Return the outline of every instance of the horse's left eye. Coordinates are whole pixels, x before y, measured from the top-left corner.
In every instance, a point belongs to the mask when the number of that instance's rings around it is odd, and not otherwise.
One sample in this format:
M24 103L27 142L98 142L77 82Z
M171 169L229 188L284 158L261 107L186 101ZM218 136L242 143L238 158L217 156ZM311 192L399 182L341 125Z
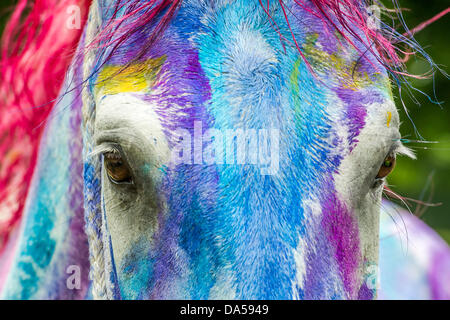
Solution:
M377 179L381 179L389 175L393 170L395 166L396 160L396 156L392 154L390 154L385 158L381 167L380 168L378 173L376 177Z
M114 183L120 184L125 183L132 183L132 176L130 170L125 162L122 158L120 154L116 152L109 152L104 154L104 161L106 172L110 180Z

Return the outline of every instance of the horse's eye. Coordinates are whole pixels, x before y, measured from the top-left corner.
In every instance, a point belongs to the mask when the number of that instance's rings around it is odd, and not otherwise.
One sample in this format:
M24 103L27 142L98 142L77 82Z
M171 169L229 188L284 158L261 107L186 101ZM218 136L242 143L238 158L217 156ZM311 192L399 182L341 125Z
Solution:
M125 183L132 183L132 177L129 169L127 165L118 152L109 152L104 154L104 161L106 172L110 180L114 183L120 184Z
M379 179L381 179L385 177L391 173L395 167L396 159L395 155L389 154L384 160L382 166L381 166L376 178Z

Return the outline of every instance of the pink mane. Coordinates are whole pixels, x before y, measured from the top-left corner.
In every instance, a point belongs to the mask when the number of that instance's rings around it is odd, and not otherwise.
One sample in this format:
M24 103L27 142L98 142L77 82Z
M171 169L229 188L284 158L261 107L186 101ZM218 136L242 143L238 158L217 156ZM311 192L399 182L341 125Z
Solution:
M87 15L91 0L46 0L34 1L20 0L17 5L4 31L1 45L0 74L0 155L1 159L0 172L0 253L5 246L11 231L20 219L36 162L40 138L44 127L44 123L53 107L82 31ZM73 29L66 27L72 12L67 9L72 5L77 5L80 10L81 29Z

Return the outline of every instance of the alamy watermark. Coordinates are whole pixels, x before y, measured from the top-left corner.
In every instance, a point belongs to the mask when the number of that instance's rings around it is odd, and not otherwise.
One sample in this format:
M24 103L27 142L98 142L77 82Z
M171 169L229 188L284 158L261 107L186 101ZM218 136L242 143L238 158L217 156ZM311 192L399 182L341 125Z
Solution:
M380 283L379 266L376 264L368 264L366 267L365 271L366 279L366 285L368 289L372 290L376 290L380 288Z
M70 30L74 29L78 30L81 29L81 8L77 5L71 5L66 8L66 13L68 16L66 22L66 28Z
M203 132L203 126L201 121L195 121L193 131L179 128L175 130L176 142L172 150L171 162L176 165L181 164L216 165L244 165L249 164L259 168L262 175L272 175L277 173L279 168L279 143L280 135L278 129L232 129L220 130L216 128L209 128Z
M373 30L380 30L381 20L381 8L377 5L372 5L365 8L368 15L367 24L368 29Z
M66 273L68 276L66 280L66 287L70 290L80 290L81 288L81 270L80 266L76 265L69 265L66 269Z

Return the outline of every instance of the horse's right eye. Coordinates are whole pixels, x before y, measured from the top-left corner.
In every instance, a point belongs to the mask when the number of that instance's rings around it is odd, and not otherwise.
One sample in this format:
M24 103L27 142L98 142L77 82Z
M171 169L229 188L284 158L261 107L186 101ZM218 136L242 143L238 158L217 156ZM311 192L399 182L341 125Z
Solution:
M377 179L381 179L384 178L390 174L393 170L395 166L396 161L396 157L395 154L389 154L384 160L382 164L376 177Z
M114 183L119 184L128 183L132 183L132 176L129 167L118 152L109 152L104 154L104 161L106 172L110 180Z

